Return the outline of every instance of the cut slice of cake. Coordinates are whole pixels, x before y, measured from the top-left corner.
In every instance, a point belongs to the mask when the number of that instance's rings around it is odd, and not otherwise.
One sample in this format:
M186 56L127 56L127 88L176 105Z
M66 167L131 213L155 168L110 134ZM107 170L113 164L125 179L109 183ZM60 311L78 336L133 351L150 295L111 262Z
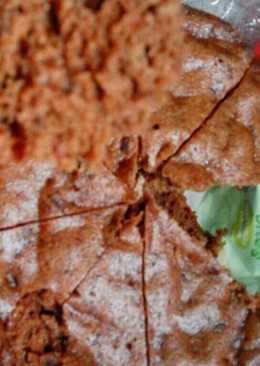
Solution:
M221 185L235 185L240 186L253 185L259 183L260 179L260 120L259 116L260 100L260 85L257 78L259 71L257 65L251 67L237 89L230 95L226 99L209 119L198 129L187 143L181 148L179 152L170 159L163 169L163 175L169 178L172 183L184 189L204 190L203 181L206 186Z
M172 90L172 99L164 109L158 111L152 116L149 130L144 137L144 160L149 171L153 170L165 160L177 152L184 142L188 140L191 135L212 113L229 92L239 84L250 64L251 57L240 44L238 35L231 26L214 17L192 10L186 9L185 22L184 56L183 56L181 77L178 83Z

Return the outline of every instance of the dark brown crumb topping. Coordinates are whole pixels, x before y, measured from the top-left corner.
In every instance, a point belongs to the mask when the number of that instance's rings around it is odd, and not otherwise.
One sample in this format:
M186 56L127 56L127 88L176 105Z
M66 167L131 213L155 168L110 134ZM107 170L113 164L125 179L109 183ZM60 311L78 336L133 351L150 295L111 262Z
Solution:
M46 290L28 294L21 299L17 305L15 310L8 322L6 332L7 338L8 350L16 366L83 366L90 366L94 364L90 354L85 350L83 354L81 349L70 339L69 333L63 320L63 310L61 305L56 302L54 294Z
M178 2L167 0L158 2L130 0L61 0L40 1L28 0L24 2L11 0L0 2L0 51L5 56L0 58L0 146L6 153L0 157L0 164L10 160L17 161L28 158L43 159L50 158L59 163L61 167L71 170L77 165L79 157L94 163L103 159L105 152L105 146L113 137L124 135L127 128L128 133L137 134L145 130L150 115L171 99L170 91L176 79L176 73L179 68L180 31L177 30L179 6Z

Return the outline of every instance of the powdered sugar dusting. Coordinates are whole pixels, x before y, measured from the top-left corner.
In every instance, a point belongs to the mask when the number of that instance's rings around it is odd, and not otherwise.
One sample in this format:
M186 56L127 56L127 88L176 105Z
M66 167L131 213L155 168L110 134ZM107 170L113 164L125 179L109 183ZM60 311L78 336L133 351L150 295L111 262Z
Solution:
M180 83L180 84L175 87L173 91L172 89L172 94L176 97L190 97L194 96L198 94L198 90L192 89L189 85L185 85Z
M161 343L161 337L171 333L172 328L172 324L170 319L168 315L168 310L169 300L171 296L170 286L165 285L155 290L151 293L147 294L147 299L149 306L149 322L154 334L152 342L154 349L160 349Z
M254 96L249 96L246 98L242 98L238 101L237 105L237 109L238 115L237 113L238 120L242 123L247 126L250 126L252 123L253 114L254 110L253 108L255 105L255 104L260 102L260 98L255 99L257 98Z
M77 267L77 265L78 265L82 263L81 260L84 256L84 247L79 246L78 248L76 247L73 248L73 250L69 250L67 254L66 263L62 264L64 265L64 271L73 275L73 273ZM97 249L96 246L99 248L99 247L98 243L93 243L93 248ZM92 254L92 249L91 252L88 254Z
M83 326L78 322L73 320L70 317L67 321L67 325L70 332L73 335L77 338L79 339L85 337L85 330ZM65 312L69 312L72 313L73 308L69 305L66 304L65 307Z
M157 219L152 222L149 227L151 233L151 237L149 241L149 247L146 248L145 259L145 279L147 291L146 292L146 296L148 307L148 326L153 335L150 341L152 346L155 351L153 355L153 365L160 365L162 362L160 356L161 355L156 353L161 349L162 342L166 335L172 331L172 322L169 316L168 309L172 293L172 285L170 280L171 276L171 258L168 251L165 233L170 230L171 224L167 214L164 210L158 213ZM161 246L163 240L166 246Z
M103 366L104 364L109 366L120 365L133 365L130 358L130 354L129 350L125 346L124 340L125 336L126 336L122 330L120 342L114 331L113 325L112 324L108 330L104 323L103 328L97 319L90 319L87 317L82 317L80 313L76 314L74 311L74 316L76 315L77 321L70 318L67 321L68 327L70 331L81 343L84 338L84 342L95 356L95 364L98 366ZM101 326L102 330L97 333L92 333L90 329L86 331L86 327L83 323L91 324L97 327ZM66 306L70 312L73 308ZM144 366L146 364L142 363L140 365ZM101 349L100 344L102 347Z
M255 357L253 357L255 358L247 363L247 366L259 366L260 364L260 356L258 355Z
M216 39L221 41L225 41L231 43L237 42L239 39L236 33L234 32L230 32L226 31L224 27L214 27L214 25L210 23L201 24L190 21L185 22L185 29L190 32L193 36L198 38L201 39L207 39L211 38Z
M213 360L209 360L205 362L201 362L189 360L183 360L178 363L178 366L219 366L219 363Z
M146 272L145 270L146 276L146 281L150 281L158 275L162 273L167 273L168 269L168 258L166 254L158 253L148 253L146 257Z
M209 89L218 96L221 96L226 89L228 81L231 85L232 81L233 83L231 71L229 64L223 62L218 58L212 58L203 60L203 59L192 57L188 57L186 61L184 62L183 67L183 71L187 73L198 71L202 70L205 75L201 80L201 87L205 89L211 88Z
M191 72L199 70L205 67L206 62L205 60L193 57L188 57L186 61L183 64L182 68L184 72Z
M1 219L2 217L2 227L11 226L30 221L39 219L38 206L40 192L46 181L53 173L53 165L49 164L38 164L28 163L22 172L16 171L12 165L11 172L8 176L11 174L11 179L7 182L5 186L1 188L0 195L3 202ZM17 174L20 178L15 178ZM19 176L22 175L22 178Z
M120 239L128 244L135 246L139 246L140 240L141 240L140 235L138 228L134 227L130 227L132 228L127 228L120 233Z
M179 147L180 143L184 141L189 136L189 132L184 128L180 127L182 126L177 126L179 127L173 131L175 132L172 132L172 128L171 127L169 132L165 129L163 134L162 135L161 130L159 133L155 132L152 139L152 142L149 147L149 152L147 153L148 159L148 163L150 167L155 167L157 163L157 159L158 155L162 148L166 145L171 144L172 148L172 152L173 152Z
M34 187L38 190L41 188L46 181L52 174L54 170L54 165L51 163L37 163L30 161L26 165L22 166L17 166L13 164L7 172L6 174L7 176L11 175L16 179L10 180L8 178L7 184L3 188L10 192L14 191L18 193L22 193L29 187L29 183L33 183Z
M141 287L141 268L142 264L141 255L130 251L111 250L105 254L78 289L80 297L72 298L70 302L66 307L66 320L70 328L78 339L83 340L94 355L98 366L105 365L109 366L120 365L127 365L132 366L139 365L146 366L145 346L144 317Z
M79 207L88 206L93 208L108 205L116 204L122 201L125 193L125 189L123 185L112 175L108 173L107 174L101 175L82 174L75 183L77 190L73 190L66 192L65 197L65 201L75 203ZM93 196L93 191L95 193Z
M3 231L0 234L0 258L5 261L11 263L14 259L18 255L28 246L35 243L39 230L38 225L33 225L26 228L19 228L11 230Z
M132 355L137 353L137 357L141 357L140 365L145 365L145 359L144 354L145 350L144 343L144 333L143 326L144 322L143 315L143 308L139 306L141 293L125 285L120 286L112 283L105 278L97 277L88 282L80 291L86 304L92 309L101 314L107 321L101 323L97 320L94 321L96 329L95 334L89 335L85 338L91 350L100 361L100 365L136 365L135 361L132 359ZM126 346L128 344L132 344L133 349L130 353Z
M25 222L38 219L38 203L37 199L31 189L31 196L30 194L30 190L27 190L27 193L23 195L23 199L18 205L17 202L13 204L7 203L3 208L4 226L14 226L20 223L25 223Z
M3 366L10 366L12 361L12 357L10 352L6 350L4 350L1 355L2 359L1 361L3 362Z
M198 278L188 278L186 282L182 284L182 290L180 298L181 301L185 303L188 302L195 292L199 286L202 282L202 279Z
M187 360L187 365L220 365L222 358L220 354L222 348L232 361L244 337L238 338L241 333L241 326L245 321L248 311L243 301L233 300L232 293L234 289L230 284L230 277L226 272L222 271L216 259L204 250L200 252L201 244L196 241L162 210L151 204L151 208L147 213L146 229L147 233L146 238L145 269L146 293L148 312L149 339L151 359L151 365L156 366L164 364L165 360L161 356L166 354L168 365L178 365ZM210 335L209 343L205 342L205 352L188 352L187 350L191 348L194 340L205 339L206 334ZM155 270L150 268L156 262L160 263L155 265ZM197 249L200 259L194 255ZM189 250L193 248L191 257Z
M136 195L136 199L141 198L143 195L144 186L145 182L145 178L143 176L139 176L136 183L134 190Z
M132 326L138 329L142 323L140 321L142 317L140 310L137 305L140 300L140 295L136 290L125 285L117 286L112 284L107 278L98 277L86 282L88 286L81 286L80 292L85 302L95 308L97 306L115 320L116 319L118 326L123 329L128 326L130 321Z
M185 333L193 336L202 331L209 330L213 328L217 325L220 319L220 313L218 308L216 304L212 303L213 304L209 304L201 305L193 309L190 312L186 311L185 316L173 315L173 319L177 324L180 329Z
M108 272L113 279L117 280L126 281L127 279L131 279L134 281L138 281L140 278L141 272L140 274L141 268L141 260L140 255L131 252L127 253L123 253L119 251L120 252L114 252L110 259L108 266Z
M35 245L34 247L30 247L27 251L26 256L21 256L21 258L19 258L19 265L23 274L24 280L24 281L28 282L37 274L38 270L37 248Z
M14 306L9 303L6 301L2 299L0 299L0 319L5 320L7 317L12 311L14 307Z
M53 223L52 227L53 233L56 233L67 229L70 230L74 228L78 228L84 226L86 222L85 221L84 216L79 216L74 216L64 217L60 219L53 221Z

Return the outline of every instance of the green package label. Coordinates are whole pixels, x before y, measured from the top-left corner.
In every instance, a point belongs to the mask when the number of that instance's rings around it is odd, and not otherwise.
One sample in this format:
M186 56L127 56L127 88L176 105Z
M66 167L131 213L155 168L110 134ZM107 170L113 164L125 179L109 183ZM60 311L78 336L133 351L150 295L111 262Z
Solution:
M243 248L245 248L249 247L251 242L253 238L253 232L254 222L253 224L254 217L253 212L251 208L250 202L245 198L241 204L236 218L232 227L232 236L235 243L239 246Z
M202 193L186 191L185 195L190 206L197 215L199 223L203 230L215 235L217 230L221 229L225 229L225 234L223 237L223 247L220 252L218 259L223 265L229 269L233 278L245 285L249 293L254 294L260 292L260 185L246 188L241 190L230 187L215 187L206 192Z

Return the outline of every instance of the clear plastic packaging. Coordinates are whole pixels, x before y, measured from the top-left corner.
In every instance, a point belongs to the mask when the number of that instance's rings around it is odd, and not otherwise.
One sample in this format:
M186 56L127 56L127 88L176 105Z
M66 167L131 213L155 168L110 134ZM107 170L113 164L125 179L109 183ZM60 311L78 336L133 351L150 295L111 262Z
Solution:
M240 30L241 36L242 39L249 48L254 48L257 42L260 42L260 0L184 0L184 4L188 5L192 7L206 12L214 15L230 23Z

